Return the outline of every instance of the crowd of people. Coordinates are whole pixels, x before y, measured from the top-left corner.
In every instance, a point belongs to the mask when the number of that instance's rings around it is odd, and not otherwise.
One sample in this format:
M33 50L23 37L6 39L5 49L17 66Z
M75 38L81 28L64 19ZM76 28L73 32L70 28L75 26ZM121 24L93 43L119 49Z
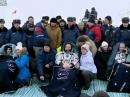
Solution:
M106 90L109 92L121 92L130 93L130 85L129 81L130 71L130 26L128 17L122 17L122 24L118 27L114 27L112 24L112 16L106 16L103 20L97 17L98 13L93 6L92 11L86 10L84 18L77 25L76 21L76 17L68 17L66 22L60 15L53 18L49 19L49 16L43 16L40 22L34 24L34 20L33 16L29 16L25 24L21 27L21 19L14 19L12 23L12 28L8 29L4 26L5 22L5 19L0 19L0 81L0 93L12 90L16 90L24 86L28 86L30 82L31 77L36 73L39 80L44 83L47 79L49 83L47 86L42 86L41 89L46 93L48 97L89 97L89 96L81 94L81 90L84 89L86 90L90 88L92 80L97 79L101 80L108 81L108 85ZM102 97L110 97L103 92L99 92L99 94L103 94L107 95ZM102 96L92 96L95 97L100 97Z

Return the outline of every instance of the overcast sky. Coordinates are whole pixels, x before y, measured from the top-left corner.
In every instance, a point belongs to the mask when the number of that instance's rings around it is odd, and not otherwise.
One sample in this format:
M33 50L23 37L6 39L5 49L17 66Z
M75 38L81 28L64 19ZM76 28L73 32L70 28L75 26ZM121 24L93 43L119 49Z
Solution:
M113 24L117 26L119 26L121 22L121 18L124 16L130 16L130 0L7 0L7 6L3 7L0 7L0 18L5 18L6 22L6 26L10 27L11 25L12 20L15 18L19 18L22 20L22 24L24 23L28 16L33 15L35 19L35 23L41 20L41 18L43 15L47 15L51 17L58 16L56 15L61 15L62 17L66 19L66 17L70 16L74 16L77 17L77 22L79 22L83 17L86 9L90 9L89 10L94 6L98 12L98 17L104 18L107 15L111 15L113 18ZM15 10L17 11L16 15L12 15L11 13Z

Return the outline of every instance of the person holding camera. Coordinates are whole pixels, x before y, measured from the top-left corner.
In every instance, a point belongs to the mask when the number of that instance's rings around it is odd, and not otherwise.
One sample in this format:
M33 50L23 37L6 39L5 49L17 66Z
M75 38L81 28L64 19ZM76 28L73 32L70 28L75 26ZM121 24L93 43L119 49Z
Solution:
M107 87L107 91L110 92L119 92L130 93L130 77L129 79L130 73L130 49L126 47L125 43L123 42L120 43L116 45L116 47L120 46L118 47L120 48L116 48L117 51L115 53L115 47L114 48L112 56L111 55L110 59L113 58L114 58L113 61L114 59L113 64L113 69L112 67L111 72L109 78L108 77L109 82Z

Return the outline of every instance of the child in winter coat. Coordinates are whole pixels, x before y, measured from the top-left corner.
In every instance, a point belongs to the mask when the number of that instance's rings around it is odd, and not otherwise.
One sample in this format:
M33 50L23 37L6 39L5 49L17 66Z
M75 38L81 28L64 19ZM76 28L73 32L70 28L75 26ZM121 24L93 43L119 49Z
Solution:
M90 86L91 81L96 78L97 69L94 63L93 57L92 53L89 48L89 45L85 44L82 46L81 47L81 52L82 54L80 58L80 65L81 63L80 69L82 73L83 79L84 79L85 89L88 89Z

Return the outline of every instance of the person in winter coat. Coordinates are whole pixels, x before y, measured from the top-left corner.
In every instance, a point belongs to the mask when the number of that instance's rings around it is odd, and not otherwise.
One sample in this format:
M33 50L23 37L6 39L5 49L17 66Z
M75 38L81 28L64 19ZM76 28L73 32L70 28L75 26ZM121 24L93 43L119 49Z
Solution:
M15 81L18 73L18 69L16 65L14 60L13 60L12 56L4 55L0 55L0 73L1 71L0 76L0 93L8 92L12 91L16 91L17 89L15 86Z
M49 39L47 30L45 26L45 22L46 21L42 20L40 22L35 25L34 36L33 44L35 52L35 56L38 56L36 55L40 52L39 51L44 45L45 44L49 42Z
M19 70L19 71L15 84L16 82L16 87L21 87L25 85L29 85L31 74L29 70L29 57L27 53L26 48L23 48L22 43L20 42L18 43L17 44L16 49L17 59L16 57L15 62Z
M94 6L93 8L92 6L90 15L94 16L95 19L97 19L97 16L98 14Z
M109 58L111 54L111 49L110 51L109 46L107 42L105 41L104 40L98 50L96 55L95 58L94 58L97 69L97 78L103 80L107 80L107 63Z
M74 21L73 17L69 17L67 18L68 24L66 28L63 32L63 44L67 42L72 42L70 43L76 44L76 41L80 34L77 28L75 27L73 21L74 23Z
M66 25L66 21L62 19L61 21L60 19L59 26L60 28L62 33L63 33L64 29L65 31ZM62 34L62 35L63 35L64 34Z
M111 67L112 69L108 80L109 80L108 86L107 87L107 91L110 92L119 92L126 93L130 93L130 82L129 84L130 80L129 78L130 74L130 49L126 47L125 43L122 42L118 44L113 48L113 52L114 51L111 57L109 58L113 58L115 59L111 60L113 63ZM114 48L117 47L116 49ZM110 70L110 65L109 68Z
M104 22L104 24L102 26L102 40L107 42L111 48L112 46L113 48L114 40L115 28L112 24L112 20L111 16L106 16Z
M25 45L26 47L26 40L25 33L24 33L22 28L20 27L21 21L19 19L15 19L14 21L13 19L12 27L7 33L6 37L5 40L6 38L6 43L11 43L16 45L18 42L22 42L24 47Z
M80 58L80 68L84 81L85 85L84 89L88 89L90 86L92 80L96 78L97 70L96 66L95 66L93 57L92 53L89 48L89 45L85 44L81 46L81 52L82 54Z
M53 70L53 76L51 81L49 85L44 87L44 86L40 88L46 93L46 95L49 97L79 97L81 93L81 87L79 81L79 69L78 71L79 67L78 58L77 54L74 53L73 50L71 43L66 43L63 47L63 51L58 53L57 52L56 59L55 63L56 63Z
M34 17L33 16L29 16L27 21L26 22L22 27L22 28L25 33L27 29L27 25L30 24L34 25Z
M115 44L119 42L124 42L129 48L130 46L130 29L129 18L128 17L124 17L123 19L122 17L122 25L120 25L120 27L116 29L115 33L114 42Z
M49 41L51 48L56 50L56 48L60 47L62 40L62 34L61 30L58 25L58 23L56 19L57 18L53 18L50 20L50 24L47 28L47 30L49 38L50 41Z
M94 34L95 36L95 37L94 41L97 47L101 46L100 45L101 39L101 31L100 27L95 24L95 20L92 18L91 17L88 21L87 26L88 24L88 31Z
M4 26L5 22L5 20L4 19L0 19L0 47L5 44L6 40L5 39L8 29Z
M127 61L125 60L129 58L126 58L130 56L128 56L130 53L128 52L130 52L128 47L126 46L124 42L119 42L121 43L117 43L113 48L112 53L109 59L107 65L108 63L108 70L110 71L115 63L122 63Z
M7 44L3 45L0 49L0 55L8 55L13 57L14 59L16 56L16 49L15 51L16 45L12 44L8 43L10 44Z
M86 9L84 18L89 19L90 17L90 13L88 9Z
M49 26L49 16L43 16L42 19L43 23L44 21L44 26L45 28Z
M46 79L48 74L49 80L50 80L52 75L53 67L53 66L55 63L55 58L56 52L52 49L51 48L49 44L45 44L43 48L44 49L41 49L37 57L36 58L36 63L37 65L36 66L38 74L38 78L39 76L40 80L43 80L41 81L45 80L45 77Z
M81 46L85 44L88 44L92 53L93 57L96 55L97 49L96 45L95 44L88 36L84 35L80 36L77 38L77 44L79 51L78 49L79 55L80 57L81 53Z

